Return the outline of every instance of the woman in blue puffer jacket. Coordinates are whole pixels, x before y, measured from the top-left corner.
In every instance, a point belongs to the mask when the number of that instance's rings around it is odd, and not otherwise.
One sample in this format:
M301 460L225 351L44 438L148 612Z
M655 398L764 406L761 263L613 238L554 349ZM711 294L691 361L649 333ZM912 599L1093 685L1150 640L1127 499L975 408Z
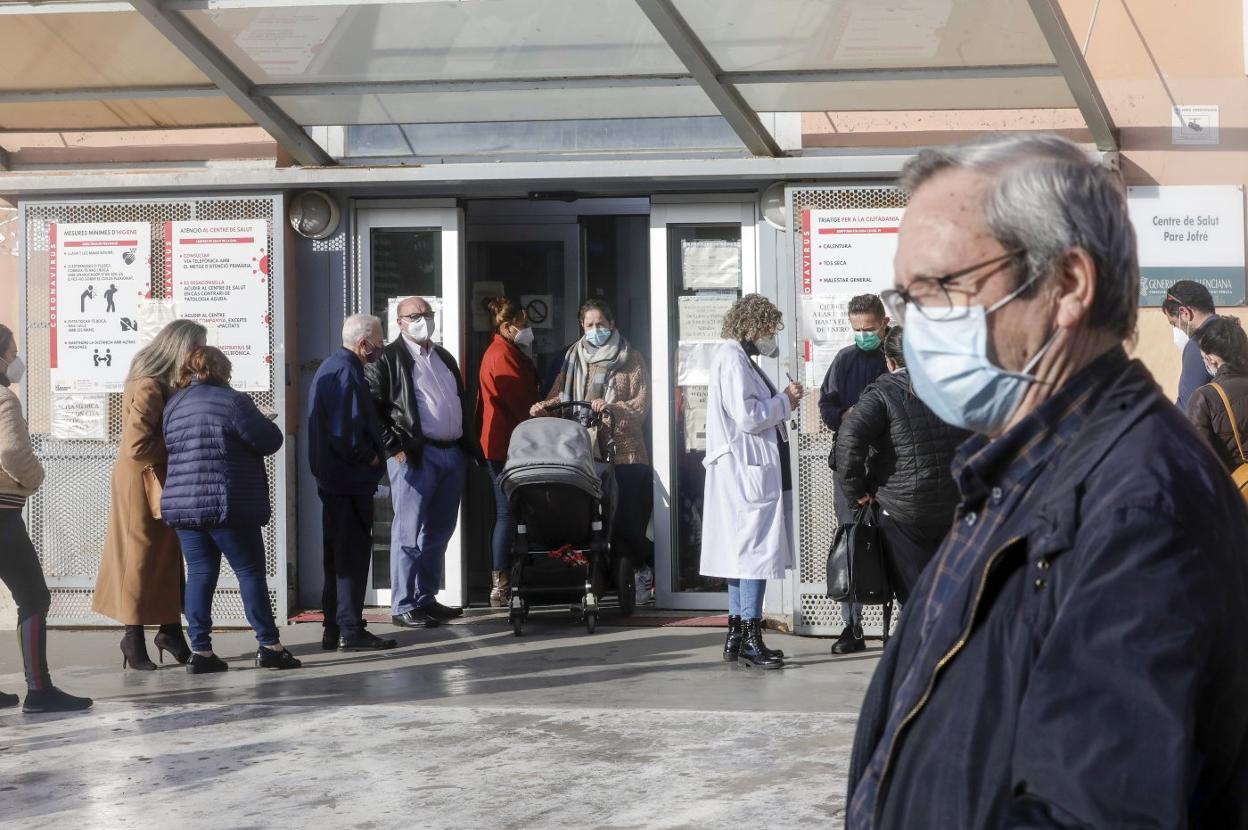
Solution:
M267 588L262 528L272 517L263 458L278 451L284 441L280 429L260 412L251 398L230 388L231 363L225 355L215 347L201 347L187 356L177 392L164 408L163 429L168 452L167 476L161 500L162 519L177 531L187 568L184 609L193 652L186 668L191 674L224 671L229 666L212 652L211 640L211 607L223 553L238 578L244 609L260 644L255 660L257 668L290 669L302 665L280 643Z

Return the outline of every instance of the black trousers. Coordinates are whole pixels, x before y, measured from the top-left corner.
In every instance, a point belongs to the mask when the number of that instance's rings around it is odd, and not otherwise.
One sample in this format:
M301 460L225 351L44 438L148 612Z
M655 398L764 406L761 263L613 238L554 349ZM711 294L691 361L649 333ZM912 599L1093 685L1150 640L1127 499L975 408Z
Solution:
M322 600L325 628L337 627L342 635L349 637L356 635L365 627L362 616L371 555L374 508L373 496L332 494L319 491L322 506L324 582Z
M622 541L632 559L635 568L654 564L653 544L645 535L651 516L653 504L653 485L652 468L647 464L621 464L614 467L618 494L618 499L612 532L614 539Z
M48 688L51 684L46 659L46 616L49 610L51 598L41 566L26 529L20 509L0 508L0 581L10 590L17 607L19 645L22 653L28 690Z
M895 595L902 605L906 604L912 590L923 570L936 552L948 531L948 527L943 525L916 525L898 521L894 516L881 514L879 524L885 543L885 566L888 579Z

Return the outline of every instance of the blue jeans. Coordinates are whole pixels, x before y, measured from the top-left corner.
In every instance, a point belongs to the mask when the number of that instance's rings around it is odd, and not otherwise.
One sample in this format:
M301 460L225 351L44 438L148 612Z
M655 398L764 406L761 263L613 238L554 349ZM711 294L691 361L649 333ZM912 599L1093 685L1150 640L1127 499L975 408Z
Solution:
M277 645L280 641L269 597L265 572L265 551L261 528L257 527L178 529L177 533L187 567L184 607L192 651L211 652L212 602L218 580L222 554L238 578L245 615L261 645Z
M766 583L766 579L728 579L729 616L738 616L744 619L761 619Z
M460 503L466 475L466 459L460 447L442 448L429 444L424 447L421 463L415 468L410 463L400 464L393 458L387 460L394 514L391 532L391 572L392 614L397 616L411 610L432 605L442 584L446 550L457 523Z
M487 460L487 464L492 478L495 506L495 519L491 538L492 568L497 571L509 571L511 554L515 536L516 524L509 502L500 485L500 478L505 465L504 461Z

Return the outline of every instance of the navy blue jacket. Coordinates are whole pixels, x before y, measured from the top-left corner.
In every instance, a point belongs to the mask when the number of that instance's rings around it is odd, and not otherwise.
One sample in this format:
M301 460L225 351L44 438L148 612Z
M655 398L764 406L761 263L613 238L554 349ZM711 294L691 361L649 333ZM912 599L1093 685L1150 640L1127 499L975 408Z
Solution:
M309 398L308 433L308 456L311 470L323 492L338 495L372 495L384 470L385 453L380 436L380 426L361 362L349 349L340 348L323 362L312 380Z
M1248 592L1248 512L1223 469L1142 367L1121 357L1072 442L1036 472L1024 501L982 544L991 554L956 577L940 552L924 572L876 671L860 716L850 773L851 797L877 749L888 754L872 820L852 823L854 828L1228 828L1248 828L1248 629L1243 616ZM916 679L927 692L908 711L891 712L894 693L914 666L934 666ZM962 580L929 626L924 624L934 585ZM890 714L902 725L890 747L879 742ZM975 527L973 512L958 520Z
M1186 412L1192 395L1199 388L1209 383L1211 377L1205 364L1196 339L1196 334L1211 321L1217 318L1216 314L1210 316L1201 326L1194 331L1182 350L1181 371L1178 396L1176 402L1181 411Z
M834 432L839 430L844 413L857 403L863 391L873 382L887 371L883 350L879 348L869 351L862 351L855 344L844 348L836 355L825 376L820 390L819 409L824 424Z
M250 397L230 388L195 382L172 397L163 411L163 433L168 452L167 477L161 501L162 519L173 528L248 527L266 525L272 515L263 457L276 453L283 443L282 431L259 411Z

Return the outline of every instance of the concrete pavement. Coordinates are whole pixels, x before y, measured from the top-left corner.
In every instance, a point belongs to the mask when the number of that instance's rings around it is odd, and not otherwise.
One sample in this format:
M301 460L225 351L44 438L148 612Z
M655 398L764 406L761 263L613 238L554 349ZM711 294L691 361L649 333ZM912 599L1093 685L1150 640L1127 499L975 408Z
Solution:
M370 630L399 639L399 649L379 654L341 654L319 650L319 625L283 627L283 639L306 665L289 673L253 669L254 639L248 631L215 634L216 652L232 661L229 673L192 677L177 665L146 673L120 671L119 631L52 631L48 649L56 683L69 691L98 699L90 713L35 717L0 709L0 825L17 828L250 828L300 824L357 828L730 827L806 828L840 823L853 721L879 650L842 659L829 656L829 642L770 633L769 644L790 654L786 670L766 673L735 668L719 660L722 628L601 628L594 636L564 622L564 614L534 624L520 640L498 619L426 630L398 630L375 624ZM15 643L0 651L0 690L20 691L20 666Z

